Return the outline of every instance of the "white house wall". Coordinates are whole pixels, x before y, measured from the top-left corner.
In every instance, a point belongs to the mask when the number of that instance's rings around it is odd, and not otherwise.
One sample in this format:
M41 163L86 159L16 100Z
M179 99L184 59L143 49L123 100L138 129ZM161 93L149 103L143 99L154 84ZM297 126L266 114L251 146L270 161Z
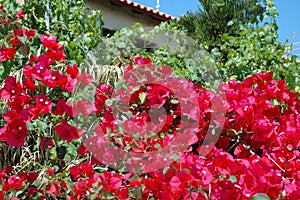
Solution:
M91 1L87 1L87 5L93 10L101 10L103 14L103 20L105 24L104 27L111 30L117 30L124 27L129 27L138 22L144 25L144 27L152 27L160 23L160 21L155 19L148 15L146 15L142 13L137 13L133 12L130 8L124 7L117 5L109 5L107 1L105 0L89 0Z

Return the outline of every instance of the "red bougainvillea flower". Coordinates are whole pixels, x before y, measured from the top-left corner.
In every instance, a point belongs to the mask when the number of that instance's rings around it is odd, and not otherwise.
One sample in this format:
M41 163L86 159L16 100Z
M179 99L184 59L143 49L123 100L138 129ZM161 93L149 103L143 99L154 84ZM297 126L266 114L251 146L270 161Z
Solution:
M152 105L158 104L160 108L162 106L163 106L166 101L166 99L170 97L170 93L172 93L166 87L161 85L156 84L154 85L148 86L146 91L147 97L147 105L151 106Z
M27 180L29 183L33 183L36 179L37 180L39 174L36 172L28 172L30 173L26 173L26 178L23 180Z
M24 114L26 113L25 106L25 105L29 104L32 99L32 97L31 97L25 93L24 95L23 93L19 95L14 98L11 98L7 103L7 104L9 107L17 112L19 112L22 116L25 116ZM24 117L24 121L26 118Z
M138 115L133 115L131 119L126 121L125 121L123 125L126 131L125 134L128 135L138 134L143 138L145 138L146 134L154 134L159 133L163 126L163 125L159 124L159 122L155 122L155 123L150 121L150 117L149 116L146 112L143 112ZM166 117L161 117L164 118Z
M6 183L2 186L2 190L4 191L8 191L14 189L12 190L17 190L21 189L22 185L23 187L23 182L21 178L17 176L13 175L14 176L10 176L7 181L7 183Z
M50 185L47 185L46 187L46 191L49 193L54 195L55 196L59 196L60 194L60 186L58 182L59 181L56 181Z
M71 76L70 77L74 79L75 78L76 78L79 73L79 70L76 64L75 64L72 66L68 65L66 71L67 74Z
M40 38L40 39L43 44L45 48L54 49L57 47L57 38L56 36L52 36L48 34L43 34L45 35L41 35Z
M54 169L50 168L49 167L46 171L46 174L49 176L54 176L56 172L55 171Z
M37 87L34 82L32 78L29 78L27 77L23 79L23 83L24 89L25 89L35 92Z
M32 67L33 66L25 66L24 69L24 75L31 78L32 77L36 80L40 80L45 83L47 82L45 81L52 78L50 70L46 68L43 64L39 63L38 64Z
M92 177L93 176L95 172L90 162L86 161L86 162L81 163L80 168L81 166L81 171L83 172L85 176L90 177Z
M58 86L63 86L68 84L68 79L66 75L62 74L58 71L55 71L51 73L51 75L44 80L47 86L51 88L54 88Z
M16 81L16 78L11 76L9 76L5 79L5 83L4 86L0 91L1 98L9 100L10 99L14 98L22 92L22 85Z
M77 79L73 79L69 77L68 76L68 81L66 85L61 85L62 90L66 91L70 93L72 92L74 88L77 84L78 83Z
M73 166L70 168L70 172L74 181L76 181L80 179L81 178L88 177L92 178L95 172L90 162L84 162L82 163L78 166Z
M46 53L46 54L50 59L51 57L52 62L56 61L63 62L66 60L66 57L63 51L62 52L63 46L64 45L58 44L57 50L49 49Z
M113 87L110 85L102 84L97 87L96 91L95 106L97 110L96 113L98 114L102 112L105 106L105 101L109 98L111 97L113 91Z
M100 178L101 178L104 189L109 192L115 192L121 188L122 184L122 176L120 174L112 173L114 172L110 172L104 171L106 172L103 172Z
M8 60L13 60L16 53L16 49L12 48L8 48L3 44L1 49L0 50L0 62L2 62Z
M30 41L34 38L36 34L35 30L31 29L32 30L27 30L26 28L25 35L26 35L28 40Z
M136 64L139 65L144 65L152 63L152 62L150 58L146 58L135 56L137 57L133 57L135 58L133 59Z
M15 29L14 31L14 35L17 36L23 36L23 34L24 34L26 29L22 28L24 29Z
M66 57L63 51L64 46L61 44L57 43L57 38L56 36L52 36L48 34L45 34L40 36L40 39L46 49L47 47L48 49L46 53L46 55L51 61L51 63L55 61L57 61L64 62L66 59Z
M73 117L77 117L80 113L85 117L87 117L94 112L98 110L95 108L95 104L93 104L89 103L86 99L83 99L79 101L74 101L72 105L73 111Z
M79 182L74 185L74 192L77 196L81 197L79 196L82 196L88 192L89 190L88 180L80 180Z
M11 23L10 19L6 20L5 18L2 22L3 25L7 25Z
M35 99L36 104L35 107L35 112L40 113L47 114L51 111L52 107L52 103L46 96L42 94L42 95L37 96Z
M58 115L63 116L61 115L66 114L66 116L70 116L71 117L73 116L72 112L72 108L71 103L66 103L65 99L60 99L57 103L54 111L52 112L56 115Z
M5 180L7 175L4 170L0 170L0 184L4 183L3 182L3 180Z
M1 129L0 130L0 140L3 140L7 142L7 144L11 145L12 146L22 146L24 145L24 141L28 133L27 129L26 124L22 118L19 117L12 120Z
M8 166L5 168L5 172L7 176L8 175L12 173L13 166L12 168L12 166Z
M16 15L15 17L19 19L23 20L25 16L25 14L23 10L19 10Z
M79 155L84 156L86 156L89 152L85 146L81 145L80 146L77 151Z
M92 82L93 78L90 74L86 73L81 73L83 74L78 75L77 80L78 78L78 82L80 82L85 86Z
M29 186L28 191L25 195L27 197L29 197L33 195L38 193L43 194L43 191L38 189L33 186ZM41 198L38 199L41 200Z
M10 44L14 47L18 46L20 43L19 39L16 37L14 37L10 40Z
M57 132L60 137L60 139L65 140L69 142L70 142L79 138L79 134L76 128L67 123L67 121L63 119L62 118L61 123L60 123L54 127L55 131Z
M70 169L70 173L72 176L72 178L74 181L78 181L80 177L81 178L83 176L82 173L80 166L72 166Z
M50 149L54 147L54 144L52 139L47 137L42 137L40 144L40 148L41 150L45 150Z
M112 110L106 109L109 111L105 111L103 114L104 118L105 117L102 122L98 127L101 127L101 131L102 130L106 133L108 131L112 131L114 130L117 123L111 111ZM97 132L97 126L96 128L96 134ZM102 133L100 130L99 133Z

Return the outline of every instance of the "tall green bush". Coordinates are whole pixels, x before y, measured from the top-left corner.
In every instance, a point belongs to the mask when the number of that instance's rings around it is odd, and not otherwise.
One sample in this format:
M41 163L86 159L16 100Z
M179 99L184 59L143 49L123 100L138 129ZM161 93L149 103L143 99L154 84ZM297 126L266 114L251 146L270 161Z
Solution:
M216 46L220 45L221 41L221 37L223 34L236 35L236 31L239 30L239 26L250 23L255 24L259 23L259 21L263 16L264 10L264 6L261 0L198 0L201 5L196 12L189 12L179 20L179 25L187 29L189 33L189 35L209 49L211 49Z
M276 20L278 13L273 0L264 0L251 4L253 9L263 10L263 14L256 13L253 18L243 16L243 14L235 19L224 16L217 15L217 10L224 10L229 9L228 6L232 1L222 4L216 2L211 6L206 5L208 1L200 1L205 8L195 13L189 13L180 20L178 26L186 29L190 35L196 39L200 45L209 51L215 60L218 69L224 81L234 78L241 81L247 77L262 71L270 71L274 72L274 78L278 80L283 79L287 82L287 87L298 92L300 84L299 80L300 68L295 55L288 59L282 57L291 50L291 46L287 43L283 44L278 41L278 25ZM216 28L220 27L217 32L212 31L213 24L219 24ZM216 20L218 16L223 19L227 19L226 24L225 22ZM248 11L245 7L241 6L241 8L246 14ZM215 13L210 15L208 13Z
M200 83L211 88L218 84L213 84L220 79L213 57L183 30L177 27L177 22L164 22L157 26L153 27L144 27L140 24L136 24L133 26L128 28L124 28L118 31L112 36L104 39L100 44L92 53L94 60L92 61L98 65L104 65L126 66L129 62L128 55L132 58L137 55L151 58L153 62L158 66L164 64L172 67L177 77L186 78L196 83Z

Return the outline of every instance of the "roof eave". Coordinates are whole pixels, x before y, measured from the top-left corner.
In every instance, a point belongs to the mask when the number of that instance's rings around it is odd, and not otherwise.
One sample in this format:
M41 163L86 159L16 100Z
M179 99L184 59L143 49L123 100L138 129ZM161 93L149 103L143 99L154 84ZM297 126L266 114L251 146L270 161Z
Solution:
M132 1L126 0L110 0L112 3L124 6L140 12L145 13L151 16L156 19L160 20L161 21L178 20L180 19L176 17L175 17L159 11L159 10L154 9L138 3Z

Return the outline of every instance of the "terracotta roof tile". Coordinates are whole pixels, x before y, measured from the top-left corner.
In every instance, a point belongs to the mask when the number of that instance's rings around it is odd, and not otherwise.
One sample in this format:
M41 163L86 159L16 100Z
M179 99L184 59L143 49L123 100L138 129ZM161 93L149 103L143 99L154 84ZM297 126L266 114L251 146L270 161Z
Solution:
M163 21L174 20L178 20L178 18L165 13L147 6L141 4L128 0L111 0L111 2L128 7L141 12L146 13L158 19Z

